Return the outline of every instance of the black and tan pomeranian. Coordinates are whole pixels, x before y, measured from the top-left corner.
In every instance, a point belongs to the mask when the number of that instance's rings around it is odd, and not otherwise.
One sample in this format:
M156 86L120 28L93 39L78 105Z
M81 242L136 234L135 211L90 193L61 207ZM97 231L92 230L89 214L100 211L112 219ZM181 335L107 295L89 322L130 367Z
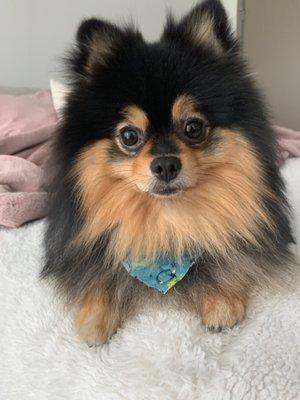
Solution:
M121 28L96 18L84 21L79 28L75 45L68 60L68 68L71 78L71 88L55 149L58 167L46 238L46 262L41 276L52 278L69 305L75 310L75 323L81 337L89 343L104 343L146 301L165 302L197 313L207 327L216 330L233 326L244 318L249 293L255 286L268 284L287 264L291 257L288 247L292 240L287 202L276 162L276 145L264 104L239 53L238 45L232 34L225 11L219 0L205 0L178 22L169 17L160 40L148 44L134 27Z

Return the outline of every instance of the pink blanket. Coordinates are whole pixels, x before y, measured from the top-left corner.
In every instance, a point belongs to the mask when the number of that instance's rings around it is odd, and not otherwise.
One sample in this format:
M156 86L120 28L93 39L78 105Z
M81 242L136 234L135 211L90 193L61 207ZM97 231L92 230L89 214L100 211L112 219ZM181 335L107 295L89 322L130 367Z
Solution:
M291 129L283 127L273 126L275 131L280 150L279 160L281 164L289 158L292 157L300 157L300 131L295 131Z
M51 143L57 128L57 117L52 103L51 94L47 91L42 91L32 95L14 96L0 95L0 224L9 227L17 227L28 221L46 216L48 195L45 190L46 182L50 174L50 155ZM281 150L280 157L281 164L289 157L300 157L300 132L296 132L290 129L279 127L274 127Z
M14 96L6 95L0 95L0 224L9 227L17 227L28 221L43 217L47 212L47 194L45 190L45 185L50 166L49 159L51 142L57 127L57 117L52 103L51 94L47 91L42 91L31 95Z

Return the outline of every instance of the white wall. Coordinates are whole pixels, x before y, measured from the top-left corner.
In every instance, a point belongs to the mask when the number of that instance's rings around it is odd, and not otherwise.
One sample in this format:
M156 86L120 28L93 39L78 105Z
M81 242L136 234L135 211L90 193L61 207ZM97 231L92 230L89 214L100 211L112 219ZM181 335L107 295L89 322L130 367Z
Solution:
M244 35L244 49L247 57L248 57L253 70L257 73L257 79L264 90L271 107L272 112L276 124L291 127L299 131L300 127L300 115L299 111L300 97L300 53L299 49L300 31L300 0L286 0L282 1L266 0L246 0L246 13Z
M58 75L60 66L59 58L72 41L77 27L82 18L94 16L104 17L116 21L125 21L131 16L138 22L146 38L151 40L157 38L161 31L165 16L165 10L170 6L178 16L195 4L195 0L0 0L0 86L7 86L47 87L49 83L49 78ZM236 27L237 0L223 0L231 16L234 28Z

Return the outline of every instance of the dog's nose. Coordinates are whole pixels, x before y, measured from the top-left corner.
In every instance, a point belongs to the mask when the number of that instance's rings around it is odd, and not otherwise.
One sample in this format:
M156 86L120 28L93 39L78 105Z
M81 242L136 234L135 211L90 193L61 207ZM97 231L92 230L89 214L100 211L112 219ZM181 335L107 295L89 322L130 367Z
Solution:
M174 156L166 156L164 157L158 157L154 159L151 163L150 168L154 176L156 176L159 180L164 181L168 183L177 177L181 169L181 162L179 158Z

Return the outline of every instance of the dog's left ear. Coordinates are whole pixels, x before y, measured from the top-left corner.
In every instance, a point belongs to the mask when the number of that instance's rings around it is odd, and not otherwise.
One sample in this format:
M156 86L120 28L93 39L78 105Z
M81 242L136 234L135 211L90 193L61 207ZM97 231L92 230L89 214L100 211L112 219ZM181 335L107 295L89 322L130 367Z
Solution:
M162 40L171 40L191 45L197 48L206 48L212 50L217 54L221 55L236 47L237 43L233 36L226 12L220 0L206 0L193 8L180 22L175 22L172 16L169 16L166 26L163 33Z

